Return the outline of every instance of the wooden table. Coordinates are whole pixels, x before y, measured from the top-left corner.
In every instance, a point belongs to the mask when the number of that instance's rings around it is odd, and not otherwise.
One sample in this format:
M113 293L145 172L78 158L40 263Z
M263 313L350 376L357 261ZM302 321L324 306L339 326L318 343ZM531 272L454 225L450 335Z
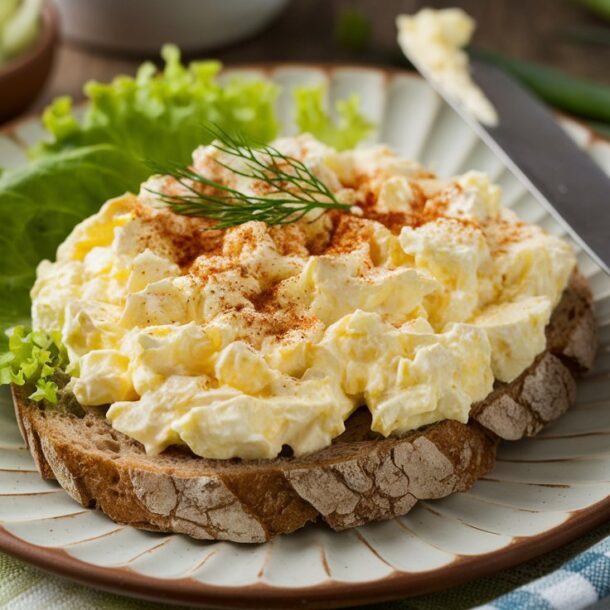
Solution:
M610 83L610 47L569 43L559 33L567 28L602 25L599 21L569 0L429 0L425 2L414 0L293 0L286 12L267 30L255 38L231 47L207 52L201 55L222 59L226 64L265 61L344 61L358 63L385 63L399 61L394 21L396 14L413 12L423 5L440 7L460 5L479 23L475 38L475 44L521 58L564 69L573 75ZM78 100L84 83L90 79L107 81L119 73L132 74L144 58L122 57L110 55L64 42L60 47L54 71L47 88L32 109L39 110L57 95L68 94ZM372 49L359 53L352 53L340 48L334 40L334 30L339 14L348 7L355 7L370 18L372 25Z

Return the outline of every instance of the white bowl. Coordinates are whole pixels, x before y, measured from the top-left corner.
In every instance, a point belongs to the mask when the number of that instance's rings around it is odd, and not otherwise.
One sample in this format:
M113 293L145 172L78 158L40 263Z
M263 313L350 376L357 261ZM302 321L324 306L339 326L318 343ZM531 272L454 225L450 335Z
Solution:
M68 38L77 42L117 51L140 53L157 52L164 43L175 43L185 52L198 51L232 43L256 33L276 17L287 4L288 0L62 0L56 0L62 19L62 30Z

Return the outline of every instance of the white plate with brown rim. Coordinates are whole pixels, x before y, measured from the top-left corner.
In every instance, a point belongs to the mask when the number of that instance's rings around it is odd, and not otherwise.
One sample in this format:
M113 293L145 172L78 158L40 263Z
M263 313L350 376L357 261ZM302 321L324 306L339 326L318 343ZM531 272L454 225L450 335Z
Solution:
M435 501L421 501L407 516L338 533L315 524L262 545L196 541L181 535L154 534L114 523L99 511L83 509L55 483L41 480L20 435L7 391L0 392L0 549L47 570L95 587L160 601L222 607L335 607L409 596L443 588L517 564L567 542L610 517L610 278L578 247L579 266L593 288L602 344L595 369L579 381L577 403L560 419L535 438L501 445L495 469L468 492ZM276 107L285 135L296 130L290 116L292 87L307 84L326 83L331 101L357 92L363 112L378 125L370 141L386 142L404 156L417 159L444 177L474 168L485 172L503 187L505 203L525 220L539 224L552 233L565 236L565 229L557 223L495 156L421 78L411 72L354 66L280 65L239 69L239 73L271 79L283 88ZM38 117L17 122L0 133L0 167L19 167L27 162L25 150L43 136L44 130ZM560 117L568 133L610 174L610 144L580 124Z

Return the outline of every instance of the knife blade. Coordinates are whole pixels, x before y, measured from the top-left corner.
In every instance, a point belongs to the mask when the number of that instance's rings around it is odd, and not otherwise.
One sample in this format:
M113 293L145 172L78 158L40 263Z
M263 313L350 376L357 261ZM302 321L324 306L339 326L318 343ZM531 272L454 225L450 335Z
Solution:
M604 172L564 131L549 108L500 68L479 59L471 59L471 74L473 79L494 106L499 118L496 125L483 125L453 97L445 94L441 83L432 78L427 78L426 71L415 65L433 87L475 131L479 136L506 164L513 173L568 231L579 245L610 275L610 179Z

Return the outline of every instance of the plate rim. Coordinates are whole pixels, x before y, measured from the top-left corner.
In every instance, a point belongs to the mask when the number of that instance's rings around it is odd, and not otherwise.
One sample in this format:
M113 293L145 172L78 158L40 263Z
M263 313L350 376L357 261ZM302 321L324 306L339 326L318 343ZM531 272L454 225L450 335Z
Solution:
M387 576L371 581L341 581L330 578L322 583L310 586L282 587L259 582L240 586L221 586L201 582L191 578L165 579L139 574L127 566L104 567L88 563L72 556L62 548L34 545L12 534L0 524L0 550L52 574L89 586L122 595L171 604L189 604L193 606L245 608L284 608L295 602L304 608L327 608L387 601L442 590L480 578L514 566L566 544L610 518L610 495L603 499L580 510L570 511L565 521L550 529L532 536L515 536L509 545L491 552L469 556L457 555L455 560L441 567L423 572L402 572L384 560L393 570ZM407 69L346 62L276 62L232 63L224 66L222 71L257 70L268 76L282 69L314 69L330 75L341 70L369 71L381 75L385 84L393 77L402 76L423 80L416 72ZM0 134L10 139L23 149L28 147L19 137L17 131L22 124L41 119L41 112L32 112L0 127ZM610 140L576 118L557 112L557 116L584 129L587 134L586 147L600 142L610 150ZM75 103L76 108L86 104L86 99Z
M35 545L15 536L0 525L0 550L52 574L67 578L78 583L117 594L176 605L187 604L196 607L281 609L290 607L296 602L302 609L335 608L394 600L443 590L490 575L546 553L572 541L610 518L610 495L602 500L583 509L575 511L562 523L538 535L514 537L515 541L507 546L489 553L467 556L458 554L452 563L424 572L402 572L394 568L392 573L373 581L341 581L330 579L321 584L302 587L279 587L260 582L236 587L214 585L189 578L157 578L138 573L126 566L104 567L88 563L71 556L61 548ZM443 587L437 587L441 576Z

